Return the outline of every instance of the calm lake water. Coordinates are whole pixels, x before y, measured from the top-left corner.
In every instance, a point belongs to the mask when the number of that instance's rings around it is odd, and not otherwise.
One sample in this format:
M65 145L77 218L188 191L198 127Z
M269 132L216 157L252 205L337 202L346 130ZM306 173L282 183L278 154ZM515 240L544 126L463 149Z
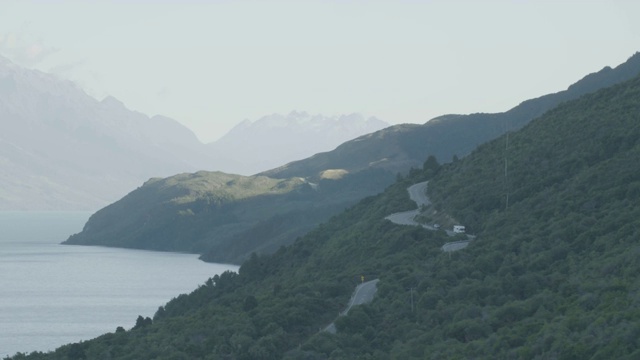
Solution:
M158 307L180 294L190 292L210 277L228 270L237 271L238 267L233 265L203 263L195 255L94 247L58 245L70 235L80 231L91 213L81 212L47 213L21 212L0 212L0 358L17 352L48 351L67 343L90 339L107 332L114 332L118 325L128 329L133 326L138 315L152 317Z

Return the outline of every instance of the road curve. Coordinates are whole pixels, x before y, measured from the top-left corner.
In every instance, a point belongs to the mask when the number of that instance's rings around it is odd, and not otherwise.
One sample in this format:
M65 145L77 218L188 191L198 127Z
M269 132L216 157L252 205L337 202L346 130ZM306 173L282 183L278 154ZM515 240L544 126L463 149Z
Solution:
M407 188L411 200L417 203L418 209L414 210L396 213L390 215L384 218L396 224L401 225L421 226L426 229L431 230L438 230L431 225L422 224L415 221L415 217L420 213L420 207L430 205L431 203L426 194L428 184L428 180L424 182L415 184ZM468 246L469 242L475 239L475 236L467 234L469 240L465 240L446 243L442 247L442 251L449 252L460 250ZM450 230L444 230L450 236L458 235Z
M426 194L428 184L428 180L424 182L415 184L407 189L411 200L417 204L418 208L414 210L396 213L390 215L384 218L398 225L408 225L421 226L430 230L436 230L433 226L421 224L415 221L414 219L420 212L420 207L430 205L431 203Z
M358 305L365 304L371 302L377 290L377 284L380 279L374 279L360 284L357 286L353 294L347 307L341 314L346 315L353 306Z
M380 279L374 279L360 284L356 287L348 304L345 310L343 310L338 316L343 316L347 315L349 311L353 306L358 305L370 303L373 299L375 294L377 291L377 284ZM336 332L336 328L334 322L333 322L322 330L335 334Z
M467 247L470 241L471 240L461 240L463 241L458 241L445 243L442 247L443 252L451 252L455 251L460 250Z

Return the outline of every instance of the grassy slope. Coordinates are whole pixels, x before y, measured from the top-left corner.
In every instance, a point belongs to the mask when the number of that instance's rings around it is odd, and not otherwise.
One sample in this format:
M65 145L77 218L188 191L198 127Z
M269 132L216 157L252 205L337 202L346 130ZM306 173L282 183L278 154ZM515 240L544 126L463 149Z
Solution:
M203 172L183 174L164 179L152 179L117 202L100 210L90 218L82 232L70 237L66 243L144 248L157 250L198 252L206 250L206 239L216 236L222 238L235 234L242 228L243 223L255 222L264 217L272 210L268 204L272 201L297 192L303 192L309 186L299 179L276 180L265 177L246 177L215 172ZM248 211L239 216L236 209L238 204L247 203Z
M415 171L379 196L366 199L272 256L253 257L242 266L239 275L227 274L215 278L190 295L177 298L159 311L153 324L129 331L105 335L94 341L63 347L47 359L83 354L90 358L217 358L240 359L300 358L311 359L460 358L535 358L584 359L639 358L640 313L638 256L640 177L636 161L640 158L640 77L631 81L566 104L510 136L510 205L507 212L501 202L505 137L488 144L464 159L441 168L428 187L437 206L454 214L478 234L478 239L466 249L447 256L438 249L448 239L442 232L431 232L415 227L397 226L383 220L384 215L412 207L405 190L408 185L425 179L425 173ZM378 294L372 305L357 307L337 322L337 335L316 332L341 310L360 275L380 278Z

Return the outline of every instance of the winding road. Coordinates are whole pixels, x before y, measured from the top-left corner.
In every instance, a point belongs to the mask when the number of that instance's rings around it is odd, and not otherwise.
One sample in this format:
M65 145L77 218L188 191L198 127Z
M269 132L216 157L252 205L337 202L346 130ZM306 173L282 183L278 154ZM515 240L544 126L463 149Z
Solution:
M414 210L396 213L390 215L384 218L396 224L403 225L415 225L424 227L431 230L436 230L432 226L420 224L413 219L420 213L420 207L430 205L431 203L426 194L428 182L423 182L410 186L407 190L411 200L417 204L418 208Z
M415 217L420 213L420 209L423 205L426 206L430 205L431 203L426 194L428 184L428 180L427 182L418 183L411 186L407 189L411 200L417 204L418 208L414 210L396 213L390 215L384 218L396 224L400 225L421 226L426 229L431 230L438 230L431 225L422 224L415 221ZM443 251L448 252L460 250L468 246L469 242L475 238L475 236L466 234L469 240L465 240L446 243L442 247ZM444 230L450 236L458 235L451 230Z
M414 210L396 213L389 215L385 219L399 225L421 226L426 229L431 230L439 230L430 225L421 224L415 221L415 217L420 213L420 208L431 204L426 194L428 184L428 180L427 182L418 183L411 186L407 189L411 200L417 204L418 208ZM360 284L356 287L348 304L345 310L343 310L338 316L345 316L353 306L369 303L372 301L377 290L377 284L380 279L374 279ZM450 252L460 250L466 247L471 240L475 239L475 236L466 234L469 240L450 242L443 245L442 250L446 252ZM334 321L322 330L330 333L335 334L337 330ZM458 235L450 230L445 230L449 236Z

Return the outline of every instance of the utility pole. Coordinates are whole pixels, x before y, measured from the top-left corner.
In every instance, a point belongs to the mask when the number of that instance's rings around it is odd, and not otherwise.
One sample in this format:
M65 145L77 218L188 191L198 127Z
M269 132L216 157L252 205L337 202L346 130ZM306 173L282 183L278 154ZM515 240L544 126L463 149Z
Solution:
M509 134L510 130L508 124L508 120L505 119L505 126L506 138L504 158L504 170L505 190L506 194L505 205L505 213L508 209L509 203L509 193L508 170L508 156L509 138Z
M414 310L413 293L414 288L412 288L414 287L410 288L411 298L411 311L413 314Z

